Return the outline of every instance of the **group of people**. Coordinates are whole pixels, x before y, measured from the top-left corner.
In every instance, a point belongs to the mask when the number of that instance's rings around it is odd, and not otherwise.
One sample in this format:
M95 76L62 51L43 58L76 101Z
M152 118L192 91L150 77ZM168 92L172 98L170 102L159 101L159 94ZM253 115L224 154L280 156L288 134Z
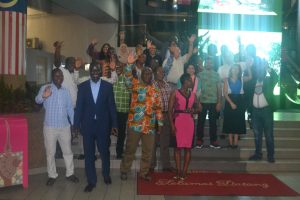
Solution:
M95 162L95 146L98 150L102 161L102 175L105 184L111 184L110 169L110 135L117 135L116 155L117 159L122 159L120 166L121 180L127 180L140 140L142 150L139 177L146 181L151 181L151 173L156 166L156 159L157 141L159 141L162 170L174 173L174 179L184 180L188 174L188 169L191 158L191 150L194 146L198 148L203 148L204 124L208 113L209 120L210 148L220 148L217 139L217 120L221 111L224 120L222 133L228 134L230 148L234 149L238 147L239 134L246 134L245 115L246 108L250 109L256 149L250 160L262 160L262 134L266 136L267 160L274 163L273 106L272 92L276 82L276 73L268 66L267 62L259 58L256 54L254 45L249 45L246 49L245 60L234 61L233 56L229 49L224 46L222 59L209 53L214 51L211 45L206 57L200 58L195 43L196 37L193 33L186 41L188 47L186 52L182 52L176 39L170 40L166 55L159 55L156 50L157 46L152 41L148 41L145 49L141 46L137 46L135 52L128 51L126 43L121 44L118 52L106 42L99 53L95 48L96 41L91 42L87 50L92 59L89 69L89 76L87 80L80 76L80 61L72 57L67 58L63 68L60 53L62 43L55 42L55 67L52 72L52 83L41 87L35 101L45 107L44 136L47 158L48 179L46 185L53 185L58 175L55 166L55 158L56 142L60 142L66 167L66 179L75 183L80 180L74 174L73 154L71 148L71 137L80 133L84 149L85 171L88 184L83 191L90 192L95 188L97 181ZM175 168L171 166L169 150L171 143L174 149ZM183 151L183 166L181 161Z

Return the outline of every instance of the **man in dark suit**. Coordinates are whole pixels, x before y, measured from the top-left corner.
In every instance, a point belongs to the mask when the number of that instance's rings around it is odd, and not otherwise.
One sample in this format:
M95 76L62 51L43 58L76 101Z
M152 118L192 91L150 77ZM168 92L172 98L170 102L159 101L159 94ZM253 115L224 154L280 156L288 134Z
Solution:
M90 66L90 79L80 84L78 88L78 93L74 121L74 126L83 136L83 143L85 155L85 171L87 178L88 184L85 188L84 192L91 192L96 185L97 179L95 165L95 141L102 160L102 173L105 184L111 184L110 169L110 156L109 147L111 142L110 139L110 131L113 135L117 135L117 124L116 109L112 85L105 81L100 79L101 73L101 66L97 63L92 63Z

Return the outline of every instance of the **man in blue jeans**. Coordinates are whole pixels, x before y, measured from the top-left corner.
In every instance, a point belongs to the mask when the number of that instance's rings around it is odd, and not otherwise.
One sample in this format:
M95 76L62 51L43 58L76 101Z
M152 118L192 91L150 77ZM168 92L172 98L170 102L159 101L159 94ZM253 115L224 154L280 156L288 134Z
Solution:
M273 123L273 112L275 108L273 93L274 86L276 85L278 77L276 73L273 69L269 68L266 61L262 61L261 65L257 70L257 77L256 84L254 89L253 102L252 120L253 124L253 129L255 140L255 154L251 156L248 160L257 161L262 159L262 138L264 133L265 137L267 151L267 159L269 163L275 163L274 154L274 146ZM267 71L268 73L269 76L267 76Z

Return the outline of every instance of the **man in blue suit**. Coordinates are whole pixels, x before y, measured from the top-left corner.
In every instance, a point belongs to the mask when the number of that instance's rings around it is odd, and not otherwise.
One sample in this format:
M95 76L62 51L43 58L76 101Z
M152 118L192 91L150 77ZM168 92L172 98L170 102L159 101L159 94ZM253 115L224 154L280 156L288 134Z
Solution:
M110 132L114 135L118 134L117 126L116 107L113 92L113 88L111 84L105 81L100 79L101 75L101 66L97 63L92 63L90 66L90 79L84 82L79 85L78 92L74 121L74 126L78 132L79 128L83 138L83 142L85 157L85 171L88 183L84 190L86 192L91 192L96 185L97 179L95 165L95 140L102 160L102 173L105 184L111 184L110 169L110 156L109 147L111 142L110 139Z

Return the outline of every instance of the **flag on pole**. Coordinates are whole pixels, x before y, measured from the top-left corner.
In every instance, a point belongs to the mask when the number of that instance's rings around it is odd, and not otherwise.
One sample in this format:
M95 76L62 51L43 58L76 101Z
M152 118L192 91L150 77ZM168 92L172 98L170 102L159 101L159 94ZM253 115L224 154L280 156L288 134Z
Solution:
M26 16L27 4L27 0L0 0L0 54L0 75L26 75L25 47L26 41L26 27L27 21Z

